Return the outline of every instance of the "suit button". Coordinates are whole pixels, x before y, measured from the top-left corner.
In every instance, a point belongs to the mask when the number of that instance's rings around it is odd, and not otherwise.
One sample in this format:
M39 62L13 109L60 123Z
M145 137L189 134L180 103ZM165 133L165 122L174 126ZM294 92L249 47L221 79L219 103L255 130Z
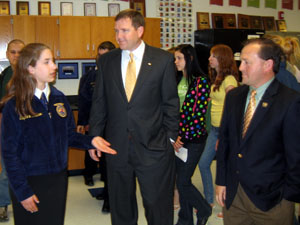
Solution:
M239 174L241 172L238 170L237 169L236 174Z
M243 155L239 153L238 156L239 158L243 158Z

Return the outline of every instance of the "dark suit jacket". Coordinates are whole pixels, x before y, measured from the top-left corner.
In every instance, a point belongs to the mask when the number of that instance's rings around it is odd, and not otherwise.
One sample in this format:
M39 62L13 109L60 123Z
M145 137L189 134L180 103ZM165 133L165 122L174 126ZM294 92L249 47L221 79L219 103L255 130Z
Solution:
M106 138L111 143L111 147L118 151L118 155L107 155L107 162L112 162L115 166L127 164L128 160L128 149L129 139L133 140L135 148L140 150L138 152L138 157L144 165L149 165L156 161L163 156L166 151L173 151L169 138L177 138L178 131L179 107L179 102L175 78L174 63L174 57L169 53L160 49L146 45L141 67L133 94L129 103L126 96L121 73L121 49L116 49L107 53L100 58L98 64L98 73L93 98L90 121L90 134L96 134Z
M257 107L245 137L241 138L245 105L249 87L244 85L233 90L227 94L219 136L220 141L217 153L217 173L216 184L226 186L226 207L229 208L236 194L239 182L250 199L258 208L264 211L268 210L284 199L296 202L300 202L300 95L294 91L281 84L275 79L267 89Z

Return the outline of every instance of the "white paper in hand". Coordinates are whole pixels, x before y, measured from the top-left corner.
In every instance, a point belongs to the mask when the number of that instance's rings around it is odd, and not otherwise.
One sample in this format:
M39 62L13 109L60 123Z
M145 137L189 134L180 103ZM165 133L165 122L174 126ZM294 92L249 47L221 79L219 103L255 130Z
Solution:
M178 149L178 151L179 152L175 151L175 155L180 159L185 162L187 161L188 151L188 149L186 148L182 147ZM170 140L172 144L176 142L174 140L170 138Z

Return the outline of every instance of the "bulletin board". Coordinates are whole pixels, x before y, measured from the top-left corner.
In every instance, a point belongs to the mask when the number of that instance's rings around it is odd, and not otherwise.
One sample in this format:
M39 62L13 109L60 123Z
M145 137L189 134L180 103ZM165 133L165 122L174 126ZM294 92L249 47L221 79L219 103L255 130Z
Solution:
M157 0L157 17L161 17L161 37L160 41L161 41L162 48L167 49L178 46L180 44L193 44L192 36L193 38L193 25L192 0Z

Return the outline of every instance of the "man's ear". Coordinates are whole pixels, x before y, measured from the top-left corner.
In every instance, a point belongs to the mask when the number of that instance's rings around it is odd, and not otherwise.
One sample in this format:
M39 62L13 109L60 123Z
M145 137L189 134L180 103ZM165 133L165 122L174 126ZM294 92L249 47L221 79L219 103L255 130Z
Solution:
M144 27L142 26L141 26L137 28L137 31L140 39L143 35L144 31Z
M263 66L265 66L265 70L268 71L273 71L274 61L271 59L269 59L265 61L265 65Z

